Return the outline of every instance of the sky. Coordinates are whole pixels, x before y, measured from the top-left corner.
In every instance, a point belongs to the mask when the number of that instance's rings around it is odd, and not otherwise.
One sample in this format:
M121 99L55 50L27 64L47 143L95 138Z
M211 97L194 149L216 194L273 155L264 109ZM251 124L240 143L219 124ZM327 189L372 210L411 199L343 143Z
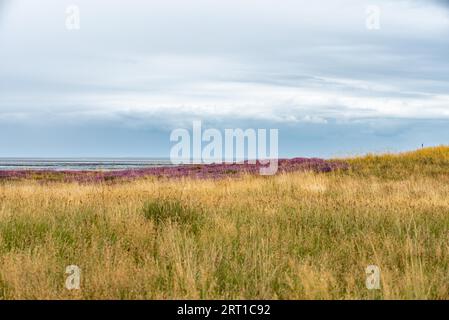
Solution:
M169 139L171 131L177 128L191 129L193 120L201 120L204 128L279 129L279 156L334 157L374 152L399 151L449 143L449 1L443 0L281 0L166 0L162 1L114 0L0 0L0 157L167 157L173 144ZM68 9L73 4L79 9L79 29L67 29ZM376 27L372 28L373 5L379 14Z

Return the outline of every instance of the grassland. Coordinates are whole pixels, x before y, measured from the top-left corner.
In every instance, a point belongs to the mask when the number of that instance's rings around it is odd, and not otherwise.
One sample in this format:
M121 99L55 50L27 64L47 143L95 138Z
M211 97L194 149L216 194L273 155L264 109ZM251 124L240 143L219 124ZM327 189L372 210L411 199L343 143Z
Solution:
M273 177L249 176L231 179L209 180L145 178L118 183L36 182L30 179L0 182L0 299L238 299L449 299L449 147L438 147L397 155L370 155L348 160L351 169L324 173L301 172L285 173ZM73 263L82 269L80 290L67 290L64 285L66 277L65 268ZM365 267L376 264L381 270L381 290L368 290L365 285Z

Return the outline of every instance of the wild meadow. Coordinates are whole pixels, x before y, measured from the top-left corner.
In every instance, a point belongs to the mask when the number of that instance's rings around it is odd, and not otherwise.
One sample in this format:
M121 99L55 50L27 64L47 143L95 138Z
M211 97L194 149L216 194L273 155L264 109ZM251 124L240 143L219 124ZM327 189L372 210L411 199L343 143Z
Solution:
M370 155L341 160L347 165L334 167L330 170L285 170L274 176L262 176L255 174L230 175L219 178L171 177L148 175L139 176L134 179L89 181L34 178L30 176L0 179L0 299L449 299L449 147L436 147L400 154ZM65 286L67 265L77 265L81 270L81 281L79 290L68 290ZM369 264L380 267L380 289L370 290L366 287L366 268Z

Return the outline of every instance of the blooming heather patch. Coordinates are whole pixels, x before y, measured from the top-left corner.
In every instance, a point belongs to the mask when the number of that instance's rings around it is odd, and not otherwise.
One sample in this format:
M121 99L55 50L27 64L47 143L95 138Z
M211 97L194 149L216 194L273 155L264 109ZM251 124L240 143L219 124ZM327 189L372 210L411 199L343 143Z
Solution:
M267 167L259 162L252 164L245 162L246 163L222 164L198 164L174 166L119 170L113 171L63 171L41 170L6 170L0 171L0 180L11 180L30 179L48 181L67 181L90 182L99 182L119 180L131 180L144 177L152 177L180 178L185 177L203 179L218 179L230 177L237 177L243 174L259 174L260 168ZM328 172L339 169L347 169L348 165L346 162L325 160L317 158L295 158L291 159L280 159L278 162L278 173L300 171Z

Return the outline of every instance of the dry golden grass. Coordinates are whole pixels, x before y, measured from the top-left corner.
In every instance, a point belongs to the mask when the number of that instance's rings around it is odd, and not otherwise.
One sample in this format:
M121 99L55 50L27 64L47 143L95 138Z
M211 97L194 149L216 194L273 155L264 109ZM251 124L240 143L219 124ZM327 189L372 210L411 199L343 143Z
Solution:
M370 156L348 160L353 168L348 171L328 173L292 173L269 177L249 176L239 179L217 181L205 180L161 180L151 179L115 184L40 183L33 181L4 182L0 184L0 298L5 299L238 299L449 299L449 148L441 147L400 155ZM82 269L81 289L69 291L65 287L65 267L73 263ZM381 268L381 290L367 290L365 268L373 264Z

